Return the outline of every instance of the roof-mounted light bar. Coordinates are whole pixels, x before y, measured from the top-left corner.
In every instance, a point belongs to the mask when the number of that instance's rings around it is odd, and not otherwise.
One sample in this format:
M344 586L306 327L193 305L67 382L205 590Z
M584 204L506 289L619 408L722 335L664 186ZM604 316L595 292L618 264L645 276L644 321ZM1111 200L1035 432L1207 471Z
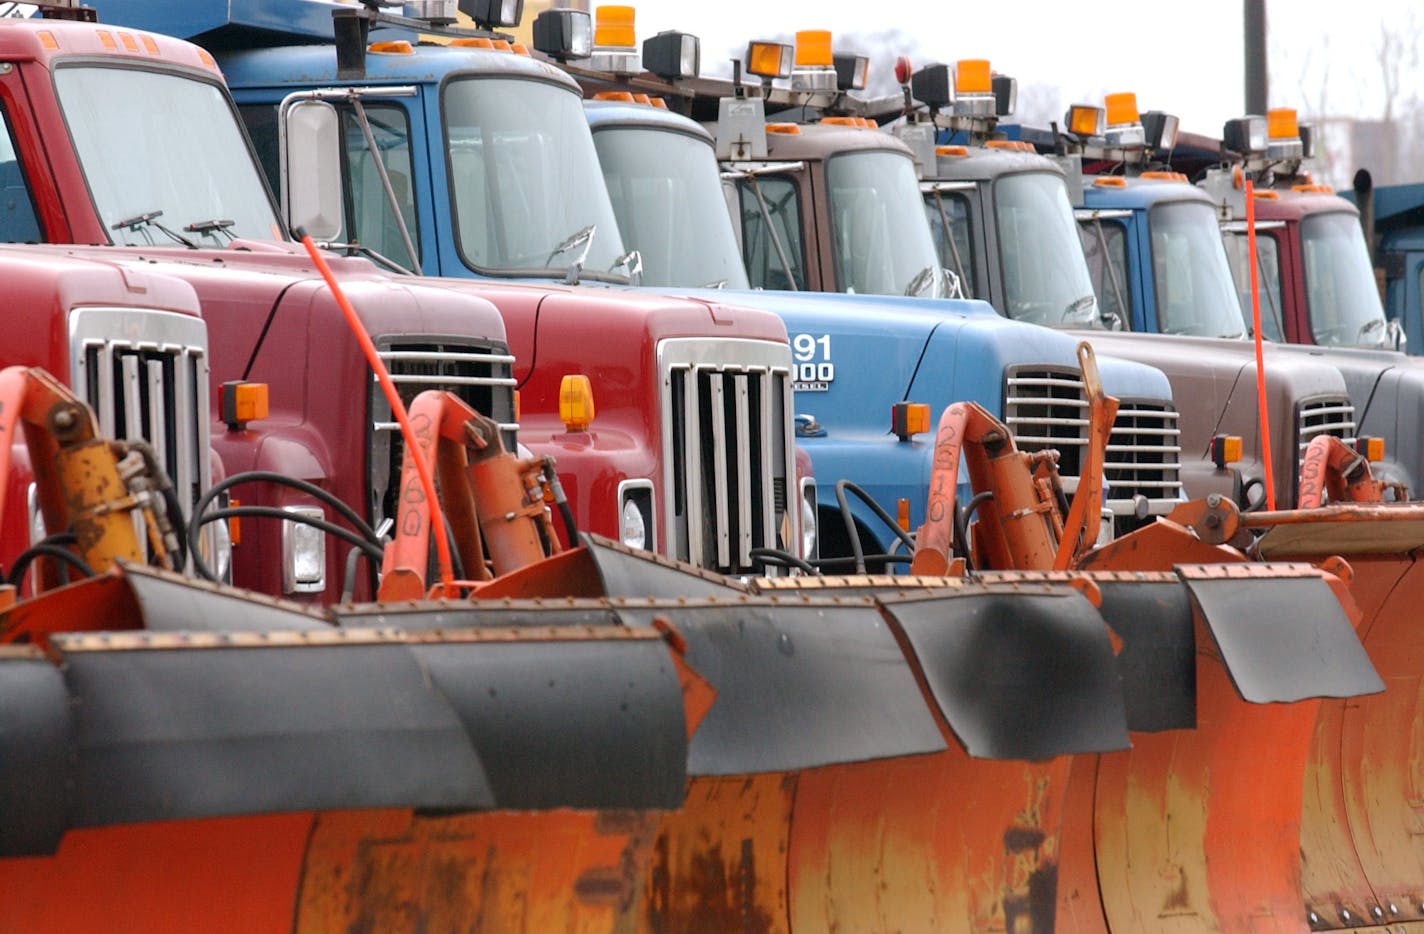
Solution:
M592 19L586 11L560 8L542 11L536 18L533 25L533 42L535 50L559 62L589 58L593 48L593 32Z
M795 50L795 65L790 76L793 90L808 92L825 92L838 90L838 75L834 65L834 55L832 49L832 33L826 30L803 30L796 33Z
M1105 95L1104 108L1106 128L1104 132L1104 142L1108 147L1123 149L1145 147L1145 132L1140 120L1135 93L1125 92Z
M748 44L745 61L746 68L749 73L765 79L787 78L791 76L795 55L795 48L789 44L771 41L754 40Z
M458 10L464 13L480 27L486 29L515 27L520 23L523 13L523 0L458 0Z
M1292 108L1275 108L1268 111L1266 116L1267 130L1267 139L1266 154L1268 159L1277 160L1300 160L1305 157L1304 148L1296 111Z
M623 5L606 5L596 8L594 15L593 47L590 64L591 68L619 74L632 74L642 70L641 58L636 44L635 7Z
M846 53L838 53L833 55L833 60L838 90L844 91L865 89L867 83L869 59L865 56Z
M437 26L451 25L457 22L457 0L405 0L402 7L402 16L406 18L422 20Z
M643 66L650 72L669 81L694 78L700 74L700 41L697 36L677 31L663 31L643 42L642 49Z
M994 116L998 108L993 86L993 77L989 61L984 59L967 59L956 62L954 69L954 97L952 108L956 116Z

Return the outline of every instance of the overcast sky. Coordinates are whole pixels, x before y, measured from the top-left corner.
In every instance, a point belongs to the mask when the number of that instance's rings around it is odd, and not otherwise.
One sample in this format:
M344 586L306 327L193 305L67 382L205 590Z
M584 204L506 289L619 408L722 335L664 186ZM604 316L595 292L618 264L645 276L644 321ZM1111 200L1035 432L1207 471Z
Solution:
M1211 0L1175 5L1107 4L1092 12L1080 4L1026 0L951 3L946 0L892 0L864 5L844 0L720 0L698 3L681 0L643 0L636 5L639 37L674 27L701 36L705 73L723 72L730 50L744 48L746 40L809 28L831 29L836 35L876 33L898 27L918 43L909 51L916 63L987 57L996 71L1017 76L1022 96L1060 113L1070 102L1100 102L1104 92L1136 91L1140 108L1178 113L1184 129L1217 135L1224 120L1244 112L1241 0ZM1410 22L1424 25L1424 9L1412 13L1410 0L1359 0L1351 4L1322 0L1267 0L1270 106L1295 106L1307 117L1324 107L1333 116L1380 117L1386 102L1381 73L1382 24L1389 23L1394 34L1407 38L1405 55L1418 57L1421 31ZM1403 83L1402 97L1418 96L1419 68L1416 60ZM889 60L872 62L871 68L891 69Z

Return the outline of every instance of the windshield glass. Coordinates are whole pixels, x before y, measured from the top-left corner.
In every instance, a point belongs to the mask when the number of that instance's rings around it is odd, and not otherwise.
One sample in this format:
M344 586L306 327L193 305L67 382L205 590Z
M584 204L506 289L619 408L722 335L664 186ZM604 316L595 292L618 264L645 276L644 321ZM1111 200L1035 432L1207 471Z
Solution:
M1195 201L1163 203L1154 206L1148 214L1157 309L1157 329L1160 333L1216 337L1238 337L1244 334L1239 297L1236 292L1214 209L1210 204Z
M958 279L962 297L972 298L976 274L972 244L971 215L967 193L962 191L945 191L934 189L925 193L926 214L942 267L953 272Z
M1124 330L1133 328L1132 302L1127 275L1128 268L1127 251L1128 238L1125 226L1121 222L1094 217L1080 222L1079 230L1084 254L1103 319L1117 321Z
M838 290L866 294L945 296L946 283L925 216L913 161L900 152L870 150L836 155L825 164Z
M234 111L219 86L171 73L87 65L60 67L55 72L56 91L97 211L115 242L140 245L176 243L179 236L199 245L220 246L235 237L274 239L282 237L276 215Z
M1259 230L1256 238L1257 260L1257 279L1260 298L1261 329L1263 338L1279 342L1284 341L1284 332L1282 324L1279 244L1274 236ZM1223 240L1230 263L1247 334L1254 336L1252 330L1253 313L1251 297L1250 268L1248 254L1249 242L1245 232L1223 231Z
M1324 345L1380 347L1386 345L1385 319L1371 263L1358 219L1351 213L1336 212L1306 216L1300 224L1309 317L1315 342Z
M610 270L625 251L578 95L563 87L535 80L475 76L449 81L443 93L446 140L459 249L466 264L483 271L564 272L587 250L584 276ZM591 241L581 232L594 227Z
M1007 308L1002 310L1011 318L1057 327L1101 327L1096 299L1064 180L1056 173L1036 172L1002 176L994 184L994 202Z
M594 140L617 221L627 246L640 252L643 264L643 283L651 286L748 288L747 278L733 229L713 148L701 139L676 131L617 125L594 133Z

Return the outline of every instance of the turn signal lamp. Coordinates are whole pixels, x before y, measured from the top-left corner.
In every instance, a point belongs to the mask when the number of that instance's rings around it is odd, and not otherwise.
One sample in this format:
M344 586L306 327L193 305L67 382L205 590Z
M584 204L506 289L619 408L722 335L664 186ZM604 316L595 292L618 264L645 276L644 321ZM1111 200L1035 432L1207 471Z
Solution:
M700 72L700 41L696 35L671 30L663 31L644 41L642 48L643 65L648 71L670 81L697 77Z
M404 40L374 42L368 48L369 52L402 55L414 55L413 45L408 41Z
M220 403L223 421L232 430L236 431L245 428L247 422L268 417L269 412L268 385L264 383L235 381L222 383L219 390Z
M898 402L892 405L892 432L902 441L907 441L916 434L924 433L930 430L930 405L921 403Z
M560 419L568 431L583 431L590 425L595 415L594 401L590 381L586 375L578 374L564 375L561 381L559 401Z
M1383 460L1386 448L1384 437L1363 436L1356 439L1355 445L1357 453L1361 454L1367 461L1374 462Z
M748 44L745 64L749 73L766 79L787 78L791 75L795 51L792 45L778 42L754 40Z
M536 50L557 61L564 62L571 60L588 58L592 54L593 38L592 19L586 11L567 9L552 9L541 12L536 18L533 25L533 45Z
M613 5L597 7L594 16L594 48L609 48L630 49L636 46L635 11L633 6Z
M458 0L458 9L467 15L481 28L516 27L522 18L523 8L523 0Z
M1222 141L1225 148L1242 154L1260 154L1265 152L1268 143L1267 122L1266 118L1259 115L1248 115L1227 121L1223 127Z
M834 62L832 50L832 33L826 30L801 30L795 34L795 66L805 68L832 67Z
M1073 104L1065 116L1065 122L1069 131L1075 135L1083 138L1102 135L1104 131L1104 110L1091 105Z
M844 91L865 89L867 82L869 60L867 56L862 56L846 53L833 55L838 90Z
M941 145L935 147L935 151L936 157L941 158L968 157L968 148L963 145Z
M607 101L625 103L636 103L635 96L632 92L626 91L606 91L595 93L592 98L594 101Z
M1211 441L1211 458L1218 469L1225 469L1230 464L1239 462L1242 457L1242 438L1238 436L1222 434L1216 434Z
M768 133L786 135L799 135L801 131L799 125L793 122L777 122L765 124L765 131Z

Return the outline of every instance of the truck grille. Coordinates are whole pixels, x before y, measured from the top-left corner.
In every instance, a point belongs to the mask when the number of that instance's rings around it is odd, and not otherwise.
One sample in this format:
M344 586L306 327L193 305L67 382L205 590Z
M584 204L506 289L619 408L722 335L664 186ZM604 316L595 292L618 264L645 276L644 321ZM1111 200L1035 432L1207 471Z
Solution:
M1303 401L1297 407L1297 433L1298 437L1297 466L1313 437L1324 434L1336 436L1347 442L1354 442L1356 434L1355 412L1352 404L1347 398L1330 396Z
M514 419L514 358L502 344L477 343L442 337L387 337L376 341L380 357L384 361L404 403L409 406L420 393L430 389L450 391L479 412L501 424L506 450L515 451L517 424ZM372 418L370 465L370 489L373 526L395 515L395 496L398 489L403 450L398 424L373 373L370 407Z
M727 574L763 573L766 567L750 553L757 548L794 548L799 539L800 509L788 509L788 490L795 488L791 414L790 357L786 346L760 341L680 339L664 341L659 348L664 435L664 454L666 551L670 556Z
M72 388L96 412L103 435L114 438L147 441L173 483L186 513L210 484L210 399L206 324L197 317L152 310L87 308L74 311L69 318Z
M1150 513L1162 513L1181 498L1180 434L1177 410L1163 400L1121 400L1105 453L1105 477L1109 486L1107 504L1115 512L1132 512L1135 496L1147 499ZM1030 452L1053 448L1059 451L1059 469L1068 490L1075 489L1087 443L1089 423L1089 406L1079 372L1068 367L1011 367L1006 382L1004 418L1019 449Z

